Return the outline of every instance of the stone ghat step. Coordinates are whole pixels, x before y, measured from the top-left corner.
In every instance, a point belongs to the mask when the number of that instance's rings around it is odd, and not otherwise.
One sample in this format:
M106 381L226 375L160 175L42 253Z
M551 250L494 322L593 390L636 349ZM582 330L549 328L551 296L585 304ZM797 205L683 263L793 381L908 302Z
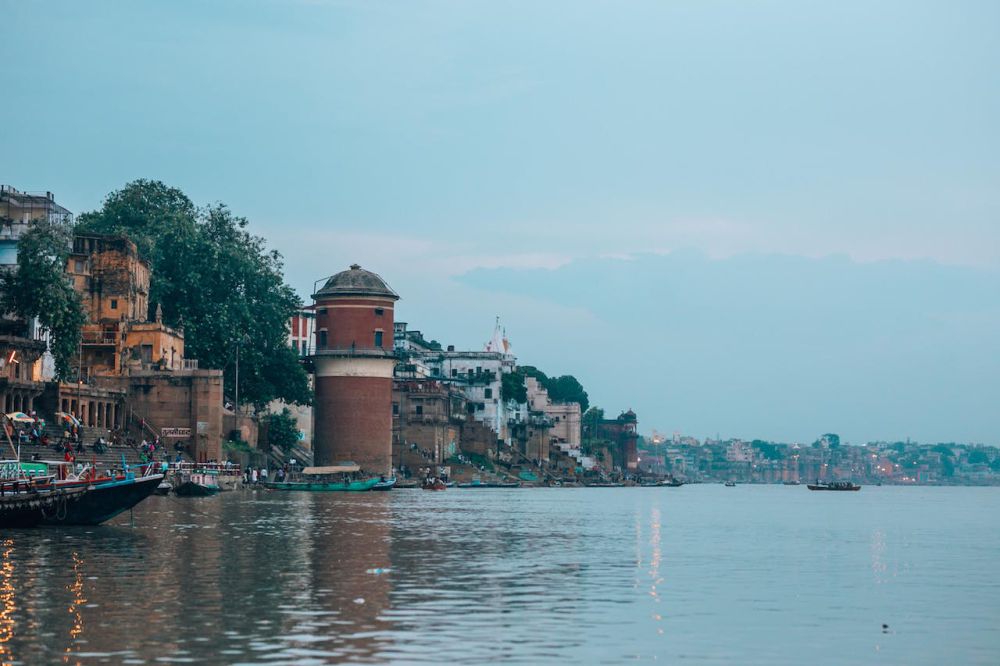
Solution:
M104 453L96 454L88 445L83 452L75 454L78 463L89 464L96 462L98 469L112 468L120 468L122 464L122 455L124 455L126 462L131 465L140 465L140 456L138 452L130 447L114 447L106 449ZM53 448L27 444L21 446L20 452L21 460L28 463L36 454L39 460L63 460L63 453ZM9 451L3 457L9 459L13 457Z

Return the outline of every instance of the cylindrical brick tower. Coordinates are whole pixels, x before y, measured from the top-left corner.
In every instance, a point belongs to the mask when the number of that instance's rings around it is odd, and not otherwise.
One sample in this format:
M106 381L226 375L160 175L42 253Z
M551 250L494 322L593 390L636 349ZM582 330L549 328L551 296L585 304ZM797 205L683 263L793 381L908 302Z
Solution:
M356 265L330 278L313 297L316 309L315 379L314 465L325 466L345 461L356 462L366 473L387 475L391 470L392 432L392 380L395 358L393 347L393 307L399 297L379 276Z

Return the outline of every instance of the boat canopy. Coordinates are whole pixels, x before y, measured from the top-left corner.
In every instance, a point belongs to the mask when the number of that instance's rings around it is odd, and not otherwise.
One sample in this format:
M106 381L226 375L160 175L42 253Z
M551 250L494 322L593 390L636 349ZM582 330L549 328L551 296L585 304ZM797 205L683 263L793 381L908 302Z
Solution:
M302 473L308 475L323 475L330 474L351 473L360 471L360 466L352 462L341 462L336 465L316 467L308 467L304 468Z

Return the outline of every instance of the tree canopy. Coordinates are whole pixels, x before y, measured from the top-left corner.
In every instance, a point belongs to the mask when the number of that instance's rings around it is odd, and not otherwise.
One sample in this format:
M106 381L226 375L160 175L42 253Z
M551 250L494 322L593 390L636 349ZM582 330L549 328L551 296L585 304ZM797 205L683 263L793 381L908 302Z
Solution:
M26 321L37 317L41 326L50 332L49 348L54 358L57 378L64 380L71 378L75 373L73 361L79 345L81 328L85 321L85 316L79 296L65 276L65 266L72 247L73 229L66 224L50 221L43 218L32 221L18 240L17 266L15 270L2 276L3 310Z
M525 377L534 377L547 391L550 399L554 402L577 402L581 408L581 412L586 412L589 406L589 396L577 379L571 375L565 375L557 377L549 377L544 372L533 366L521 366L519 369Z
M165 324L185 329L185 356L198 359L202 367L224 369L226 393L233 394L237 351L239 345L239 393L242 400L260 407L274 399L303 404L312 400L307 377L294 350L287 343L290 319L302 302L284 280L281 254L267 249L265 240L248 232L248 220L233 214L223 203L198 209L184 193L159 181L138 180L107 196L100 210L79 215L77 233L124 234L136 243L140 255L151 265L150 312L160 305Z
M299 440L299 430L295 417L286 406L281 412L268 414L265 418L267 429L267 436L269 444L279 448L287 454Z

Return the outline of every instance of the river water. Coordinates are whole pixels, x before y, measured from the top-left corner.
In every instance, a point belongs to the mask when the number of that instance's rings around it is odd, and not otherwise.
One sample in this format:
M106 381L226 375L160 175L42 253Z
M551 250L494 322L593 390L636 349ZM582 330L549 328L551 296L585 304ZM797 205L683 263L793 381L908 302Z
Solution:
M44 528L0 533L0 663L267 663L418 662L605 663L660 661L702 664L1000 664L1000 488L867 487L856 493L815 493L802 487L694 485L677 488L467 490L316 494L238 491L207 499L151 497L133 512L97 528Z

